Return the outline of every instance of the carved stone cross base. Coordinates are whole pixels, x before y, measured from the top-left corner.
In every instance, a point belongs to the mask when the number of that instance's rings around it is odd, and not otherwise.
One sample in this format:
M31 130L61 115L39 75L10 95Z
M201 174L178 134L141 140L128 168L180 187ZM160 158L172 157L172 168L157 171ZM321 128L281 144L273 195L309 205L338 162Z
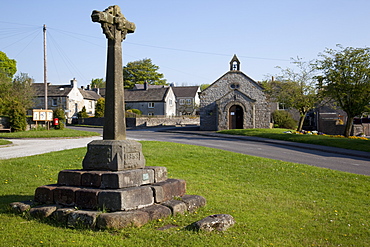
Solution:
M145 160L144 156L142 152L142 145L138 142L131 140L96 140L88 143L88 150L83 161L83 169L88 170L96 170L119 171L133 169L139 169L145 167Z

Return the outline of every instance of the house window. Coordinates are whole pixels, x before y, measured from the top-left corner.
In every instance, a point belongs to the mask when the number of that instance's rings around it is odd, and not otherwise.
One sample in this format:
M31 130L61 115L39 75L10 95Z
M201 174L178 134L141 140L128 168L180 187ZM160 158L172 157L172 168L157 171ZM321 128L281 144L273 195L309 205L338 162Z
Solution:
M191 99L186 99L186 105L191 105Z
M52 100L52 106L57 106L57 100L58 99L54 98Z
M93 101L89 101L89 108L92 109L93 107Z
M148 108L154 108L154 102L149 102L148 104Z
M184 105L185 104L185 100L184 99L180 99L179 102L180 105Z
M173 104L173 103L172 99L169 99L169 105L172 106Z
M154 113L153 112L149 112L148 115L149 116L154 116Z

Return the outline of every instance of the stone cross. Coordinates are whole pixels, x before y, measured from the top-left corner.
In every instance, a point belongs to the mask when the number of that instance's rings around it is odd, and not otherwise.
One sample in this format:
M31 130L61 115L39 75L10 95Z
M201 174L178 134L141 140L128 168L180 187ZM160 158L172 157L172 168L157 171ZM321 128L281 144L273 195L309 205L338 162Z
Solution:
M136 27L134 23L127 21L121 12L120 7L116 5L109 7L103 11L93 10L91 17L93 22L99 22L108 41L107 56L106 79L106 89L105 112L105 122L103 132L103 140L126 140L126 135L125 111L124 98L124 94L122 56L122 47L121 42L126 38L126 34L134 32Z

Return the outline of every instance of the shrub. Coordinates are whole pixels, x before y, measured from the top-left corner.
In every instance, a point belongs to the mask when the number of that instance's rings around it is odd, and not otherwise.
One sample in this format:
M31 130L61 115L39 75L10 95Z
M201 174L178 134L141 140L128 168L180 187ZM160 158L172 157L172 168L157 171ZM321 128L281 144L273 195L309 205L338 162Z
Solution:
M78 115L78 118L88 118L89 117L86 110L86 107L84 106L81 111L79 111L77 115Z
M293 119L290 113L286 111L282 110L275 110L272 114L273 119L275 128L280 128L295 129L297 124L297 121Z
M105 105L105 99L103 98L99 98L97 102L95 108L95 117L104 117Z
M9 119L10 127L11 127L13 131L25 131L26 129L27 124L26 119L26 113L23 106L18 102L16 101L14 101L12 106L11 107L8 112L9 114Z
M56 124L55 129L62 129L60 130L64 129L65 125L65 119L66 121L64 110L60 108L53 110L53 116L54 118L58 118L59 120L59 125L57 125Z

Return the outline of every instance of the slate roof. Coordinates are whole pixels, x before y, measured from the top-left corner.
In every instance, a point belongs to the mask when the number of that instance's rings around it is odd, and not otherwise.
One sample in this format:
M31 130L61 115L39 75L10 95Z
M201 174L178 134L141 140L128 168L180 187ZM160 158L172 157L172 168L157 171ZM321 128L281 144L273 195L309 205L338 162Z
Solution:
M124 93L125 101L128 102L151 102L155 101L159 102L164 101L169 89L168 87L166 88L150 88L147 90L128 90L126 89Z
M59 97L63 96L65 97L68 95L72 88L71 85L50 85L49 83L48 88L48 97ZM38 97L44 96L44 83L33 83L32 86L35 92L35 96Z
M135 84L134 88L132 89L137 90L144 90L144 84ZM148 85L148 88L164 88L169 86L161 85Z
M69 94L72 89L71 85L50 85L49 83L48 88L48 97L65 97ZM79 90L82 95L84 99L97 100L102 97L95 92L96 91L84 90L80 88L79 88ZM35 92L35 96L38 97L43 97L44 95L44 83L33 83L32 86Z
M84 99L97 100L102 97L95 92L96 91L87 90L79 89L79 90L82 95Z
M198 92L199 86L185 86L181 87L172 87L172 89L176 97L188 97L194 98Z

